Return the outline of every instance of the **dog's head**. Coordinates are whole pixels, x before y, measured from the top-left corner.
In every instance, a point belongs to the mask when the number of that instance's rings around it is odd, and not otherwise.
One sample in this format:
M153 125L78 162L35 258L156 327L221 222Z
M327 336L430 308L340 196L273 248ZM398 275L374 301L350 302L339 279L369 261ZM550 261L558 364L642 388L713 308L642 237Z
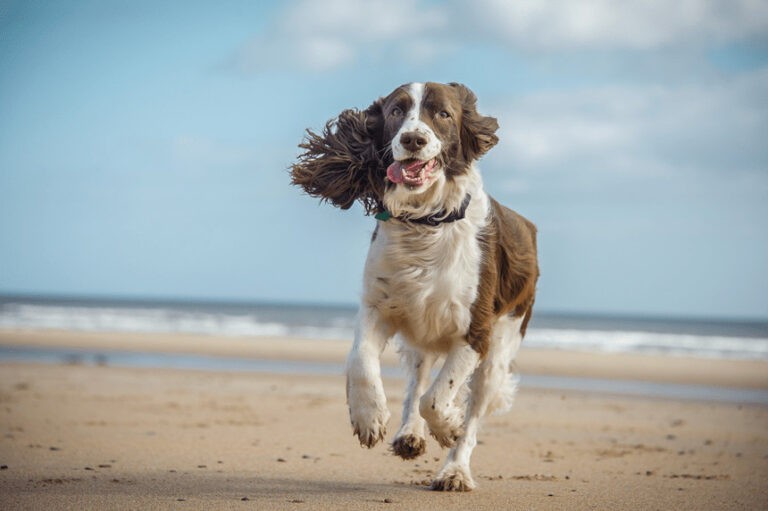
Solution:
M471 165L498 142L495 132L498 127L496 119L477 114L475 94L462 84L440 84L428 82L403 85L385 97L378 99L364 111L346 110L328 123L320 135L308 130L306 140L299 146L306 150L292 168L292 183L303 187L310 195L320 197L346 210L358 199L369 214L382 207L385 193L392 192L414 196L425 193L437 183L445 183L469 172Z

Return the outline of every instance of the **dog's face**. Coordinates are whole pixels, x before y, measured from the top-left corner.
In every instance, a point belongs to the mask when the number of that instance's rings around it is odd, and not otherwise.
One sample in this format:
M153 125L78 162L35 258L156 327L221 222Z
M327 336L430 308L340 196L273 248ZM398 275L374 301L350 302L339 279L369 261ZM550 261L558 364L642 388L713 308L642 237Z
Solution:
M423 193L439 182L449 181L469 171L472 164L499 141L495 134L498 127L496 119L480 115L476 109L476 96L462 84L441 84L429 82L403 85L385 97L378 99L364 111L352 109L343 111L336 119L330 120L320 135L308 130L306 140L300 145L305 151L291 168L292 182L307 192L346 210L358 200L369 214L381 209L384 196L389 190L410 196Z
M458 84L441 84L428 82L403 85L371 106L367 112L378 122L379 138L386 154L391 154L392 163L388 165L386 175L390 186L402 187L413 193L422 193L439 179L449 179L467 171L472 162L487 152L498 140L495 134L498 124L494 118L479 115L476 110L476 98L468 88Z

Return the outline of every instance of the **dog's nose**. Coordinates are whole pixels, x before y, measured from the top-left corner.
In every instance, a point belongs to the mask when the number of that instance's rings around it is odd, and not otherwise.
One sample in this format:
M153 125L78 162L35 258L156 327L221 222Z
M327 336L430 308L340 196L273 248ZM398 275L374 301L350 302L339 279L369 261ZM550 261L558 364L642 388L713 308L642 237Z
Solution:
M426 137L420 133L416 132L406 132L401 135L400 140L400 144L407 150L412 152L416 152L422 148L426 145L428 141Z

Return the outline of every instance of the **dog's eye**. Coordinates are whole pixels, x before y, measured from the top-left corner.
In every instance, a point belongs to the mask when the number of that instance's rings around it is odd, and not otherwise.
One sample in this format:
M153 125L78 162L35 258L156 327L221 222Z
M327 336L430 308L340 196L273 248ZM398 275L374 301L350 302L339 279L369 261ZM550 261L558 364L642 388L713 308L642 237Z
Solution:
M396 107L391 110L391 115L397 117L402 116L403 112L399 107Z
M451 117L450 113L444 110L438 113L438 116L443 119L447 119Z

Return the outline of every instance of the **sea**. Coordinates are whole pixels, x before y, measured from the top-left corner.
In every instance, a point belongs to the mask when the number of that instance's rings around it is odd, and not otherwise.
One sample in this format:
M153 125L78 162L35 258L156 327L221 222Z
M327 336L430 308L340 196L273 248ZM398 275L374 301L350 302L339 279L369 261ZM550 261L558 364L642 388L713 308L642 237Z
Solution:
M198 334L216 336L289 336L322 340L353 339L357 308L350 305L333 305L252 303L56 298L0 296L0 329L50 329L54 330ZM580 351L661 354L730 359L768 360L768 321L676 318L581 314L570 314L536 311L524 342L525 347Z

